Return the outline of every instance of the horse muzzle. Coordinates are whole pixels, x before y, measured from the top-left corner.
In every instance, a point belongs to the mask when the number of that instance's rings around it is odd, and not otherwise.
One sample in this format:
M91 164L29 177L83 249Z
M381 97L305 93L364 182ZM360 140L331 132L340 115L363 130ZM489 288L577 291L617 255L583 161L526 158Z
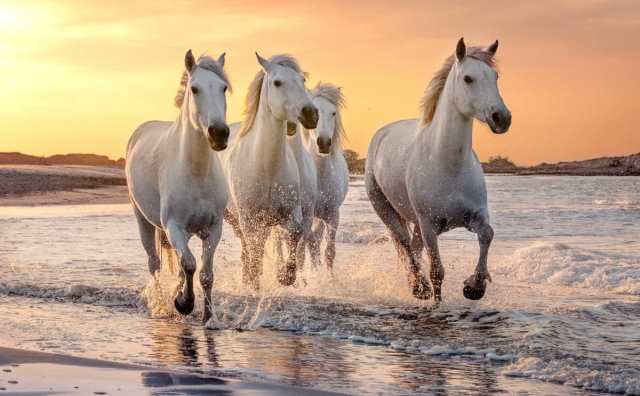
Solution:
M318 137L317 140L317 144L318 150L320 154L329 154L331 149L332 139L330 138L322 137Z
M487 121L488 124L493 133L497 134L501 134L505 133L509 130L511 123L511 113L507 110L505 111L496 111L491 114Z
M302 125L307 129L316 129L319 118L318 111L316 107L312 105L308 105L303 108L299 117L298 118Z
M228 140L230 133L229 127L225 123L221 122L217 122L212 125L208 127L208 140L211 147L214 151L221 151L227 148Z

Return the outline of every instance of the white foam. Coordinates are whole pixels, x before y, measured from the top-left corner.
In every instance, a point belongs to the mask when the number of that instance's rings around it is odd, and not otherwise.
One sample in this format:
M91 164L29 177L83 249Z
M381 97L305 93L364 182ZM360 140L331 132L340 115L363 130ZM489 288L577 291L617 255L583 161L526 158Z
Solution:
M496 271L524 282L591 288L599 288L612 290L619 293L640 295L640 259L617 255L613 255L590 250L575 248L559 243L537 242L527 247L517 249L509 259L506 265Z
M602 392L619 393L629 395L640 395L640 369L608 369L604 367L595 367L583 364L571 358L551 361L547 361L534 357L522 357L503 370L502 374L513 377L531 378L551 382Z

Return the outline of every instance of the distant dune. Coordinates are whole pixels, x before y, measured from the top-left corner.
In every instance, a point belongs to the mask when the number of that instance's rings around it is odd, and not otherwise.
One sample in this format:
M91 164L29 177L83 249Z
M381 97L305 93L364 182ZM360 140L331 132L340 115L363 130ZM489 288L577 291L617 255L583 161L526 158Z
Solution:
M123 170L125 159L113 160L104 155L86 154L69 154L40 157L14 152L0 152L0 197L18 197L35 193L87 190L108 187L127 186ZM486 174L542 175L619 176L640 175L640 153L616 157L604 157L580 161L562 162L554 164L543 163L535 166L527 167L518 166L506 158L497 156L482 164ZM347 151L347 158L352 174L362 174L365 160L358 157L356 152ZM125 188L117 194L125 196Z
M522 175L564 175L587 176L623 176L640 175L640 152L626 156L610 157L603 157L592 159L577 161L560 162L555 164L544 163L529 167L522 167L514 164L505 158L497 157L482 165L486 173L504 173Z
M0 165L0 197L7 196L23 196L28 194L58 191L69 191L79 189L93 189L110 186L125 186L126 182L123 169L111 166L106 167L71 165Z
M116 167L124 168L125 160L121 158L117 160L112 160L103 155L89 154L79 154L75 153L69 154L55 155L47 157L41 157L15 152L0 152L0 165L78 165L93 166Z

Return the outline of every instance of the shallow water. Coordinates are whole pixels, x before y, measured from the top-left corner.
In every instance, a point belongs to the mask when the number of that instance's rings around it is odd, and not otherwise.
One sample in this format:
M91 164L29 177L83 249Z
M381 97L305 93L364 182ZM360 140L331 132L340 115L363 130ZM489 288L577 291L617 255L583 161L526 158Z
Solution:
M162 365L258 381L277 382L352 393L428 393L480 394L494 391L543 393L587 393L592 390L640 395L640 177L529 177L491 176L487 178L493 226L496 234L488 262L493 279L483 300L475 303L462 298L462 281L472 273L479 250L474 235L458 229L439 238L446 271L443 304L438 308L411 298L404 271L397 265L393 245L384 239L384 227L372 212L361 181L352 182L349 197L343 208L335 276L307 267L297 287L284 289L277 285L273 261L267 257L262 294L251 293L240 284L239 243L226 227L215 259L217 324L225 330L205 330L198 322L198 312L185 320L171 315L171 273L163 273L163 288L150 283L145 260L129 205L52 206L23 208L0 208L0 313L0 344L10 346L150 365ZM143 301L142 294L152 303L150 313ZM194 240L191 247L198 251L199 243Z

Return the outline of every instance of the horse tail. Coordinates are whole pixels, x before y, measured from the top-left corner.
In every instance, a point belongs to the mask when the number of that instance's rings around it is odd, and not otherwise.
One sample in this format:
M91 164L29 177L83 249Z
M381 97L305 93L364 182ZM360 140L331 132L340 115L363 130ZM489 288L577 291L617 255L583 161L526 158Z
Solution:
M170 244L166 234L163 229L156 229L155 236L156 245L157 253L160 259L161 266L167 266L170 272L175 275L178 271L178 259L175 251Z

